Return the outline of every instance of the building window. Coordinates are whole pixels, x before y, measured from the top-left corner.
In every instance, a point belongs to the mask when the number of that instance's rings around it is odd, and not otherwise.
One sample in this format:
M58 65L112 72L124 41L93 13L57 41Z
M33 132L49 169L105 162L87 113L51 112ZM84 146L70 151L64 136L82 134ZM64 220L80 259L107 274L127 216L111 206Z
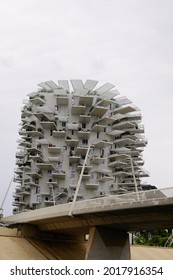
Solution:
M75 170L71 170L70 178L74 178L73 179L75 178L75 174L76 174Z
M59 170L62 169L62 162L58 162L58 165L57 166Z
M104 155L104 149L102 149L101 152L101 157L105 156Z
M40 193L40 187L38 185L35 189L35 193L38 193L36 194Z
M36 200L37 202L41 203L41 195L37 195Z
M85 129L86 127L86 123L82 123L82 129Z
M88 139L82 139L82 143L83 145L87 145L88 143Z
M55 105L55 111L58 111L59 110L59 106L57 105Z
M35 178L34 182L36 183L34 184L39 184L39 179L37 178Z
M66 122L62 122L62 128L65 128L66 126Z

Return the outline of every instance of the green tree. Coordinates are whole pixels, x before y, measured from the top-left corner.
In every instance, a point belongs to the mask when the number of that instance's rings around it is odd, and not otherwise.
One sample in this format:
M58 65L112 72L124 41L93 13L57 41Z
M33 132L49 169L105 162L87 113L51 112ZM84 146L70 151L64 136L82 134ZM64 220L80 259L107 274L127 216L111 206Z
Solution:
M168 230L164 229L162 230L150 230L152 231L145 230L138 233L135 238L135 243L139 245L154 246L164 247L167 241L170 236L170 232Z

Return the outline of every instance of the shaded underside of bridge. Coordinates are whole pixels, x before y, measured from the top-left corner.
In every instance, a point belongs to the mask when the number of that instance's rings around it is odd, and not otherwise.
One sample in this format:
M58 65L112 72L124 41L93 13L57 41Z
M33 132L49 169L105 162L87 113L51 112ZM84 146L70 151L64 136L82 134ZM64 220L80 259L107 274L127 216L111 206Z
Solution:
M114 197L108 197L100 199L76 202L73 207L73 211L71 211L72 203L58 205L31 211L25 212L1 219L2 221L10 225L18 227L18 230L23 237L46 239L59 240L62 245L64 243L62 251L69 247L69 254L71 249L69 245L76 241L79 245L86 235L89 234L89 238L84 255L84 259L130 259L130 249L128 236L127 232L132 231L136 231L158 229L173 229L173 197L163 197L145 200L139 200L139 199L127 201L117 202ZM72 216L68 214L72 212ZM76 244L76 248L78 248L77 243Z

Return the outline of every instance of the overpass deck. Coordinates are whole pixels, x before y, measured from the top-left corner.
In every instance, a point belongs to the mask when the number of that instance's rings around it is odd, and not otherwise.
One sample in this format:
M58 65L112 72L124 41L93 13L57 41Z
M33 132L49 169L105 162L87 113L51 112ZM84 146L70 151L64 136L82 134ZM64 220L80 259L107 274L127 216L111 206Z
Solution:
M42 231L67 231L73 228L85 228L97 225L111 226L122 230L138 230L155 228L173 228L173 187L168 188L157 189L119 195L115 195L87 200L79 201L72 203L62 204L20 213L12 216L4 217L1 221L7 224L16 224L27 223L35 225Z

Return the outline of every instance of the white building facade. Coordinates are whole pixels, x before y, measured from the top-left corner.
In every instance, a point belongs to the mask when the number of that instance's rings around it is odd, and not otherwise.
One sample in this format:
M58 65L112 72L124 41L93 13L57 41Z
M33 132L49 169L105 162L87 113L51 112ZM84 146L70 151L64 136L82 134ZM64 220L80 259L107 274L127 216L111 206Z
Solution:
M59 80L57 84L51 81L44 82L39 84L40 89L36 92L29 94L28 100L25 100L21 115L21 127L19 131L20 136L18 150L16 154L16 159L15 178L16 186L13 204L14 208L12 213L17 213L73 201L77 189L76 200L90 199L103 196L123 194L129 192L139 191L142 177L148 176L148 174L142 167L144 163L142 156L143 148L146 146L147 142L144 136L144 128L142 124L142 118L139 109L133 105L131 101L125 97L120 97L118 91L114 89L114 85L107 83L97 88L97 81L93 80L88 80L84 83L80 80Z

